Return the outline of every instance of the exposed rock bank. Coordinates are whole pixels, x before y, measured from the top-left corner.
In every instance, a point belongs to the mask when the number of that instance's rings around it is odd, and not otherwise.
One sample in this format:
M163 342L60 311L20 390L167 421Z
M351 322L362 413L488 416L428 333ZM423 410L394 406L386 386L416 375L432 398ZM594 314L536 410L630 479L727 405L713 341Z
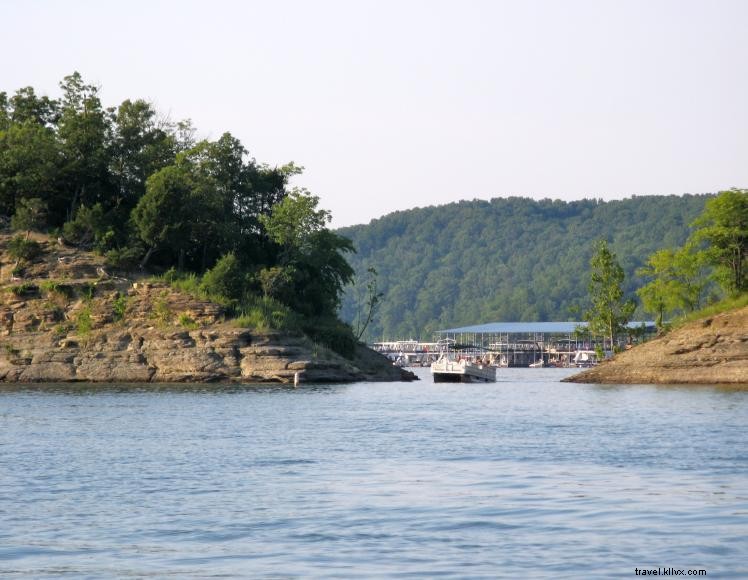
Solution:
M617 355L611 360L566 379L567 382L635 384L748 384L748 306L740 309L724 313L686 325L665 335Z
M40 237L44 253L26 268L22 280L12 280L10 273L13 263L3 251L7 237L0 239L0 351L0 382L62 382L75 381L98 382L293 382L296 375L303 382L389 381L415 378L412 374L395 367L384 357L364 347L359 347L353 360L349 360L299 334L257 331L233 326L220 306L185 295L162 283L138 282L112 277L101 270L101 259L91 254L64 247Z

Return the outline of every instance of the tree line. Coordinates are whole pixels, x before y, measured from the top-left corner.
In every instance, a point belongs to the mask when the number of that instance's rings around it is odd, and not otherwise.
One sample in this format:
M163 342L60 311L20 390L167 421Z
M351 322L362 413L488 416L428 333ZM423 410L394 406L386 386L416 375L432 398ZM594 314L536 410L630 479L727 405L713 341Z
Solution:
M290 178L302 171L292 163L277 168L257 162L239 140L227 132L215 140L199 139L190 121L171 121L143 100L125 100L117 107L104 107L97 87L86 83L78 72L63 78L59 99L38 95L32 87L19 88L14 94L0 93L0 213L16 231L47 230L67 243L104 254L111 269L169 271L172 279L191 275L203 290L221 294L226 301L239 305L261 298L284 306L308 319L335 320L342 291L354 274L345 256L354 250L350 241L328 229L330 213L318 208L318 198L305 190L289 186ZM23 253L23 240L14 240L18 253Z

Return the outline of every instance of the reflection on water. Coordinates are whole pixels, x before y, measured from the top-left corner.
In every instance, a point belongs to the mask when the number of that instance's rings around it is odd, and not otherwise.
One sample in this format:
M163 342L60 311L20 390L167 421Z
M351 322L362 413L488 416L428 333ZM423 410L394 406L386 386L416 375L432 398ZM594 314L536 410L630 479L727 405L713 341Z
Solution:
M677 387L575 385L557 382L569 372L561 369L505 369L495 385L432 384L425 368L419 383L286 387L219 385L51 385L0 389L0 571L11 577L243 576L260 577L356 577L397 576L465 578L634 575L634 567L705 568L711 577L748 575L748 392L740 389Z

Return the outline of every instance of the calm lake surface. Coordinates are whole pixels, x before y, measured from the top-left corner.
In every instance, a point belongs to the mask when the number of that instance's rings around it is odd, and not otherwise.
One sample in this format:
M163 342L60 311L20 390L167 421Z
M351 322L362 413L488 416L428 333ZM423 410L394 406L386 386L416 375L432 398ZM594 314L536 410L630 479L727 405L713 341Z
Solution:
M562 369L501 369L496 385L434 385L425 368L420 382L284 388L214 386L142 388L80 386L0 387L0 576L31 578L176 577L368 578L377 577L449 578L635 576L635 568L707 570L707 577L748 577L748 390L707 387L602 386L559 383L570 372Z

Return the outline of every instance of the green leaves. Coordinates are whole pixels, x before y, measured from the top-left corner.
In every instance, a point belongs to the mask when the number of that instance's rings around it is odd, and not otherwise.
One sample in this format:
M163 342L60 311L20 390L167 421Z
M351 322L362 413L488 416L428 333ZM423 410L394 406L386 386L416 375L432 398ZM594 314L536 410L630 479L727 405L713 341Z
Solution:
M727 293L738 294L748 289L748 189L732 189L721 193L706 203L704 213L692 223L695 228L692 238L692 242L704 244L706 258L716 269L716 278Z
M591 331L596 334L600 334L608 338L612 349L614 344L615 336L622 331L630 319L636 306L633 301L624 299L623 283L625 277L623 269L618 262L615 254L609 249L607 241L601 240L595 243L594 253L590 261L591 270L589 288L590 299L592 304L591 308L585 312L585 319L589 324Z

